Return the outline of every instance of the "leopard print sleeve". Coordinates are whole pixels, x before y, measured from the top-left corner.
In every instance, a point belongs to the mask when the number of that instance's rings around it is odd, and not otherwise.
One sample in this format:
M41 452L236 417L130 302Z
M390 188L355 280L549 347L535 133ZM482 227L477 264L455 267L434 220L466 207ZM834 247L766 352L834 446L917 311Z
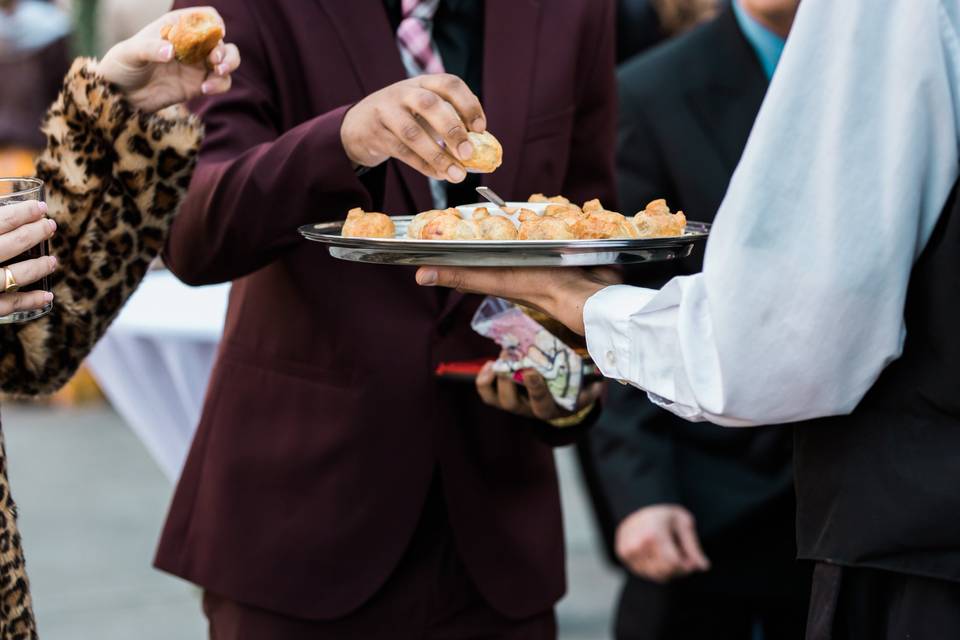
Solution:
M55 303L49 315L34 321L0 328L0 389L15 395L35 395L53 392L69 380L143 278L150 264L163 247L171 222L188 187L202 135L202 125L182 107L173 107L154 114L142 114L96 74L93 60L79 58L66 76L61 94L48 112L43 127L48 143L37 162L37 176L45 181L45 194L50 216L58 222L58 230L51 242L51 251L59 260L59 268L50 281Z

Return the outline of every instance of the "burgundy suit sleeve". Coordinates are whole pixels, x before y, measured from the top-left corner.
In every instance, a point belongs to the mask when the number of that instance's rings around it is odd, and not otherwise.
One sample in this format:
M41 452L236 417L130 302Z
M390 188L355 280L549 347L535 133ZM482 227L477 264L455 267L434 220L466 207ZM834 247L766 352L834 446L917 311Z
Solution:
M195 107L205 124L206 136L187 197L172 228L164 254L166 264L183 282L193 285L230 281L260 269L303 241L296 229L303 224L344 217L347 210L355 206L370 207L370 195L357 177L340 143L340 126L349 104L318 116L285 131L280 124L279 105L283 104L270 79L275 77L258 32L255 6L241 0L221 0L210 3L222 14L227 26L227 40L238 44L243 62L233 78L233 87L227 94L200 101ZM198 4L192 0L176 2L176 8Z
M608 209L618 210L614 163L617 117L617 100L615 54L615 8L613 0L597 0L591 3L579 57L584 62L577 70L577 83L580 100L577 104L570 158L565 176L563 193L577 203L598 197Z

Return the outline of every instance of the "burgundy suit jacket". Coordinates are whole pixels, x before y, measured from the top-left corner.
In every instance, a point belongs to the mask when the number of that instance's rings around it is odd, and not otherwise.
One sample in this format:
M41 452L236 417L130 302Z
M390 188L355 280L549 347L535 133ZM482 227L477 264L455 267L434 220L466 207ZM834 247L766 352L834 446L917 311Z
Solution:
M341 218L354 206L402 215L432 208L428 183L421 175L391 160L383 176L382 201L376 201L352 169L340 144L339 127L348 107L366 95L406 77L382 0L213 0L244 59L231 92L198 105L208 131L189 194L174 225L165 256L171 270L190 285L234 280L225 331L199 427L172 504L156 557L156 566L229 598L285 614L312 619L337 618L359 607L383 584L407 548L435 471L440 475L458 551L485 599L507 616L522 617L548 609L564 592L562 525L552 451L535 437L532 422L483 406L471 386L434 380L437 363L497 354L492 343L470 331L469 321L479 299L416 287L412 268L354 264L332 259L324 247L300 239L298 225ZM504 165L484 181L505 197L523 198L535 191L614 202L613 158L615 123L613 2L608 0L487 0L483 92L489 127L504 144Z

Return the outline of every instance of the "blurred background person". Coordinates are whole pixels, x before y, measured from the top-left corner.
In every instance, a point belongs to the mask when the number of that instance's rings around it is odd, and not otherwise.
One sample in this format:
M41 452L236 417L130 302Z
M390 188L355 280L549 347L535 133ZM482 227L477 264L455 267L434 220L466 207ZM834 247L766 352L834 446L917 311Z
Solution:
M714 17L721 6L721 0L618 0L616 26L616 57L618 65L671 38L677 36ZM595 457L592 453L592 444L590 438L581 438L576 445L576 454L580 477L589 498L594 525L601 541L601 551L612 566L619 565L613 543L613 533L617 523L606 498L595 465Z
M40 124L46 110L58 94L70 62L70 40L71 26L68 14L53 4L42 0L0 0L0 75L4 80L4 87L0 94L0 176L25 176L33 174L33 159L45 142L40 129Z
M621 597L614 629L618 640L658 640L694 638L749 640L760 627L766 640L803 638L810 570L796 561L791 429L782 426L733 431L707 423L689 423L651 404L646 394L630 386L613 384L590 440L597 472L616 526L615 551L629 572ZM619 71L620 119L617 160L620 200L624 212L640 211L651 199L666 198L673 209L684 210L692 219L710 221L719 206L760 107L800 0L735 0L715 20L624 64ZM675 275L698 272L702 266L702 252L684 261L645 265L628 271L628 284L658 288Z
M720 0L617 0L617 63L621 63L668 38L678 35L715 16L720 4Z

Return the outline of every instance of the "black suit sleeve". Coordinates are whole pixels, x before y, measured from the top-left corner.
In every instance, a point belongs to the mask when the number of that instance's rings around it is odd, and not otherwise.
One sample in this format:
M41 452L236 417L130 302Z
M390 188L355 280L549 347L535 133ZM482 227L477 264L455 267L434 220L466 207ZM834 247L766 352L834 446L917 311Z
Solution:
M673 187L663 164L664 154L643 110L642 100L633 96L626 85L629 77L621 76L620 122L618 127L616 161L619 201L624 214L630 215L643 208L652 200L664 198L671 202L676 200Z
M538 420L533 421L531 428L535 436L547 445L557 448L572 445L581 440L589 430L593 428L602 412L599 402L579 424L565 427L556 427L546 422Z
M637 510L654 504L679 503L673 440L669 425L661 429L656 428L656 417L661 410L650 402L645 393L635 388L614 383L610 387L604 403L603 411L589 435L590 446L598 476L616 524Z
M610 385L603 410L589 436L590 449L600 485L605 493L613 518L617 524L636 510L653 504L679 502L675 467L672 433L669 428L657 429L655 420L662 411L650 402L645 393L634 388L614 383ZM618 132L617 161L620 202L624 213L632 213L643 208L649 201L659 198L674 199L672 186L662 160L664 156L643 110L643 98L630 90L633 85L644 80L622 73L620 77L620 123ZM637 269L629 269L626 274L629 283L644 286L657 286L670 275L656 265L643 265Z

